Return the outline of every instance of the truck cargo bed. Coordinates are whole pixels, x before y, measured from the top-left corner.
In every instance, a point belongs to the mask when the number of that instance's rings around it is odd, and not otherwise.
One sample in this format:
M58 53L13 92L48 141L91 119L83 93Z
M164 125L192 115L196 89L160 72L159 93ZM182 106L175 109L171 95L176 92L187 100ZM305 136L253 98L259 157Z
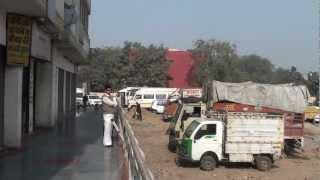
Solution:
M272 115L265 113L227 113L227 118L225 134L225 153L229 154L232 162L232 158L239 159L235 162L239 162L241 158L254 158L251 156L246 156L246 154L269 154L275 150L281 152L282 145L284 140L284 117L281 115Z

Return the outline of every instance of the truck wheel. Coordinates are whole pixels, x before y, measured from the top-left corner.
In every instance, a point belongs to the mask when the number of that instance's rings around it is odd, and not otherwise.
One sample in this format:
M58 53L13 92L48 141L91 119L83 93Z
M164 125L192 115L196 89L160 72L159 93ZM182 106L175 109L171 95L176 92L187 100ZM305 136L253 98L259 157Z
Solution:
M271 169L272 163L271 159L269 157L265 156L257 156L255 159L256 166L258 170L263 171L267 171Z
M200 168L203 170L207 171L212 170L216 167L217 163L216 159L213 156L209 155L205 155L201 158L200 163Z
M175 142L176 141L171 141L173 140L169 141L168 145L168 149L172 152L176 152L177 148L177 146Z

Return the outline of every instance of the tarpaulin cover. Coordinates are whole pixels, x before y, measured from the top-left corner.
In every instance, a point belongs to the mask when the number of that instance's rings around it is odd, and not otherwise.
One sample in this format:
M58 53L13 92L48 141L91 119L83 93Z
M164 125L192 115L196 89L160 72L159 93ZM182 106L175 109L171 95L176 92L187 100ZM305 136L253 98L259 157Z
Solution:
M306 86L298 86L291 84L262 84L250 82L236 83L229 83L216 81L212 81L209 85L209 94L208 99L211 104L221 101L228 101L245 104L256 106L260 106L279 109L292 112L301 113L304 111L307 105L307 101L310 96L309 92Z

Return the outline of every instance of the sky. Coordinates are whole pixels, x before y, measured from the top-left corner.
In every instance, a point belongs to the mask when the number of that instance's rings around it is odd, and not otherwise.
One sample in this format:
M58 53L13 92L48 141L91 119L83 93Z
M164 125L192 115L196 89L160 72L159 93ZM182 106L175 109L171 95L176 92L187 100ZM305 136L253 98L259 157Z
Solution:
M293 66L297 66L298 70L304 73L318 70L319 65L318 54L319 9L318 0L93 0L90 21L90 35L92 47L118 46L122 46L124 41L137 41L146 45L153 44L159 45L162 44L166 47L185 50L192 48L192 43L198 39L210 39L212 38L223 41L228 41L237 45L237 51L240 55L255 54L268 58L275 66L287 68Z

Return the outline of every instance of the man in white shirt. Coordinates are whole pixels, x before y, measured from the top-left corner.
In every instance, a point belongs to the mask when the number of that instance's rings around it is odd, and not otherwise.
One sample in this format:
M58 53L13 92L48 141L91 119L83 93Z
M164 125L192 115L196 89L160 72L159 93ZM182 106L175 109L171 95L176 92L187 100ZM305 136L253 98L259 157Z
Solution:
M117 118L116 110L117 104L116 98L111 96L111 90L106 88L105 93L102 98L103 105L102 106L104 122L104 131L103 142L104 146L109 147L113 146L112 145L112 131L114 127L116 131L119 132L119 129L116 123L115 122L115 118Z

